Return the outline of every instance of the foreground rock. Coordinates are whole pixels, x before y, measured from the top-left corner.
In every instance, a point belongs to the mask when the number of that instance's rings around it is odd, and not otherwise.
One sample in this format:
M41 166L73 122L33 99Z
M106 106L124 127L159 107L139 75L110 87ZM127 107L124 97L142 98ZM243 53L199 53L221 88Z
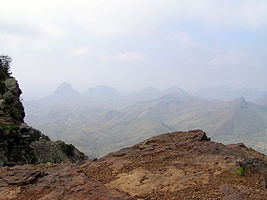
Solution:
M130 199L128 195L124 194L113 189L108 188L102 184L88 177L79 166L69 163L63 163L56 165L41 165L33 167L32 165L19 166L11 168L4 168L0 169L2 183L0 191L0 199L40 199L44 200L57 199L105 199Z
M54 163L61 162L67 159L69 159L74 162L80 162L85 159L84 154L80 152L72 145L68 145L63 142L56 142L50 141L50 139L39 131L31 127L24 123L24 117L25 115L23 106L20 100L21 91L17 82L14 77L11 76L9 70L9 64L10 58L6 56L0 56L1 61L0 70L0 167L5 166L11 166L23 164L32 164L45 163L49 162Z
M97 160L89 160L80 165L65 163L50 165L43 165L33 166L29 165L13 167L11 168L7 167L0 169L0 199L91 199L192 199L266 199L267 194L266 183L267 157L251 149L246 148L243 144L229 145L226 146L222 144L210 141L207 137L205 133L199 130L187 132L176 132L154 137L131 147L122 149Z

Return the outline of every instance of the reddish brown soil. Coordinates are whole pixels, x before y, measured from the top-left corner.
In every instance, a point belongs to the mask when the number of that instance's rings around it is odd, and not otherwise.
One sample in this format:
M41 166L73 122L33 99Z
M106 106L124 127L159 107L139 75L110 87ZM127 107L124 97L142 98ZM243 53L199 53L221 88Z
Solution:
M256 199L267 200L267 157L251 149L246 148L243 144L230 145L226 146L222 144L210 141L207 137L205 133L199 130L185 132L177 132L165 134L152 138L128 148L125 148L94 161L89 160L80 165L77 165L67 162L55 165L40 165L34 166L30 165L18 166L10 168L6 167L0 169L0 199L28 200L45 199L123 199L202 199L222 199L227 200ZM241 172L244 168L244 174Z

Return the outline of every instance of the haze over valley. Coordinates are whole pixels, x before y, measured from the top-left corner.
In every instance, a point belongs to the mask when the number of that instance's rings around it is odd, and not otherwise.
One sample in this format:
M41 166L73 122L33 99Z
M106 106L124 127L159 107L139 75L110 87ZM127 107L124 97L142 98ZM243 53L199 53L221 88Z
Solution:
M248 98L258 91L223 87L211 90L207 99L191 95L182 89L177 87L171 87L165 90L159 90L155 88L146 88L139 92L123 95L115 89L107 86L101 86L94 88L90 88L84 93L80 93L74 90L69 83L63 82L51 95L39 100L24 102L26 113L26 121L41 130L53 139L61 139L73 144L91 157L97 157L102 156L110 152L142 141L152 136L167 132L172 132L176 130L185 131L195 129L201 129L207 132L213 139L227 144L232 143L241 142L262 152L267 154L267 107L261 103L256 103L264 96L264 92L258 92L258 99L253 103L238 95L243 94ZM226 98L231 100L225 101L217 98L220 93ZM212 91L216 91L213 98L211 99ZM238 91L234 93L231 91Z

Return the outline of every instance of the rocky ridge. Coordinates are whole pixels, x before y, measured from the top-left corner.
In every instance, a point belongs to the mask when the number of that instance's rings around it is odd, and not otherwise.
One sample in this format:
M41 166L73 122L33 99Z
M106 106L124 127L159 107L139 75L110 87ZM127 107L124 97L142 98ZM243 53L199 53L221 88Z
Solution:
M10 75L9 67L11 60L9 56L0 56L0 128L0 167L5 166L11 166L23 164L34 164L51 162L52 163L60 162L69 159L74 162L81 161L85 158L84 154L80 152L72 145L68 145L61 141L55 142L51 141L48 137L44 135L39 131L27 125L24 121L25 114L23 106L20 99L21 91L15 78Z
M114 199L167 199L221 199L228 200L236 199L240 200L245 199L266 199L267 191L267 157L264 155L246 147L242 143L231 145L224 145L210 140L202 130L194 130L187 132L177 132L169 133L154 137L133 146L119 150L99 159L89 160L80 165L72 164L68 162L57 164L32 166L28 165L12 167L5 167L0 169L0 199L18 199L22 200L49 199L101 199L105 200Z

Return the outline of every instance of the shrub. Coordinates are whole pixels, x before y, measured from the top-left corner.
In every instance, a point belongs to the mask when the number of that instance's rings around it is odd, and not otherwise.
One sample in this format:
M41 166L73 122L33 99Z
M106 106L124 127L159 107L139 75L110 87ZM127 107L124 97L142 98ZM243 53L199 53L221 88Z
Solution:
M71 144L67 144L63 142L60 142L61 149L62 149L64 153L67 153L65 154L69 157L72 157L74 155L74 151L75 147Z
M243 176L244 176L244 167L245 166L241 165L240 166L232 168L232 169L228 171L232 174Z
M4 94L5 92L5 85L1 80L0 82L0 94Z
M244 166L242 164L238 169L238 173L240 176L244 176Z
M1 62L0 60L1 64L2 62L1 67L7 75L11 75L10 69L10 65L12 61L12 58L7 55L0 55L0 58ZM2 74L1 77L2 79Z

